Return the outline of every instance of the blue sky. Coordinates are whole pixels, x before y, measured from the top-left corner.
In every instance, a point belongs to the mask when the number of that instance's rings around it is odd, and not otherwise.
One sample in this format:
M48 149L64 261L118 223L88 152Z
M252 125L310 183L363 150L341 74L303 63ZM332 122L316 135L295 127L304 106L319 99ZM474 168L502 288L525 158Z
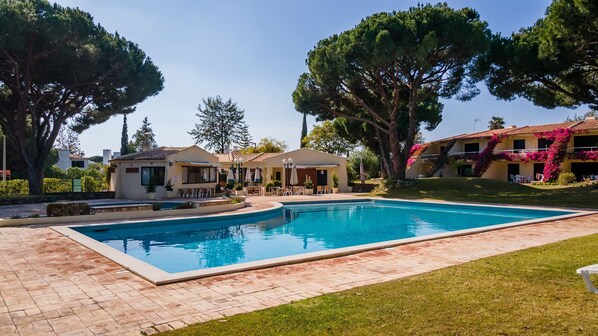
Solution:
M234 100L245 112L245 119L255 140L268 136L286 141L290 149L298 148L302 115L295 111L291 96L300 74L306 71L305 59L307 54L319 40L352 28L362 19L377 12L408 9L419 2L408 0L312 0L292 1L270 0L179 0L175 1L141 0L59 0L59 4L87 11L110 32L116 32L138 44L148 54L161 70L165 78L165 90L138 105L136 112L128 117L129 136L139 127L143 118L147 116L154 130L158 144L168 146L188 146L194 143L188 133L197 121L197 107L203 98L217 95ZM474 120L478 119L476 130L485 129L491 116L502 116L508 125L514 124L519 126L563 121L568 115L581 114L587 110L583 107L576 110L564 109L546 110L521 99L510 102L499 101L492 97L481 82L482 94L468 102L444 100L443 122L433 131L423 133L427 141L474 130ZM477 0L456 0L447 2L453 8L471 7L476 9L492 30L506 35L530 25L543 16L551 0ZM87 156L101 155L103 148L119 151L123 116L117 116L103 124L92 127L80 135L81 145ZM310 117L308 121L311 130L314 120Z

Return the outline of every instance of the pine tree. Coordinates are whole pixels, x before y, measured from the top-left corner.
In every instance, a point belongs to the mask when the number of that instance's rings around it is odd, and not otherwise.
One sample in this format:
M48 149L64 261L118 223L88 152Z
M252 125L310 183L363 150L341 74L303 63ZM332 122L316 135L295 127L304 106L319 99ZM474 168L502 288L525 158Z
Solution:
M248 129L248 125L243 122L239 127L238 134L236 141L235 140L236 144L245 149L250 147L253 143L253 139Z
M127 117L125 113L123 120L123 124L121 138L121 142L120 155L125 155L129 153L128 150L128 134Z
M305 139L305 138L308 134L307 124L306 119L306 113L303 113L303 121L301 135L300 143L300 147L302 148L306 146Z
M149 142L150 148L157 148L157 143L155 139L155 135L148 120L147 115L142 122L142 126L137 130L133 136L132 141L133 142L135 151L139 152L143 150L143 144L145 140L144 133L149 133Z

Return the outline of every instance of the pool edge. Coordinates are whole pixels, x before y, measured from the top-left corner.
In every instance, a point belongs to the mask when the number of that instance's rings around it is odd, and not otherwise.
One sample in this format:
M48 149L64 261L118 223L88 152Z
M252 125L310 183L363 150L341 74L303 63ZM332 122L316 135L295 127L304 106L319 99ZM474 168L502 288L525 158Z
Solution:
M99 225L103 225L106 223L98 223L85 225L53 226L49 228L92 250L120 265L125 269L156 285L162 285L213 276L299 263L303 262L327 259L414 243L486 232L514 227L562 220L596 214L598 211L577 210L558 208L479 204L440 201L436 202L398 199L389 199L369 197L360 199L364 201L374 201L378 200L423 203L466 205L485 207L517 208L535 210L563 211L572 212L568 214L528 220L435 234L419 237L405 238L381 242L309 253L230 265L197 270L173 273L169 273L106 245L70 228L73 227ZM320 201L286 201L282 202L272 202L274 206L270 208L234 214L214 214L203 216L197 218L216 217L242 217L278 211L286 204L294 204L323 203ZM351 202L351 200L332 200L326 203L341 203ZM134 223L139 221L128 221L124 224ZM157 220L172 220L172 218Z

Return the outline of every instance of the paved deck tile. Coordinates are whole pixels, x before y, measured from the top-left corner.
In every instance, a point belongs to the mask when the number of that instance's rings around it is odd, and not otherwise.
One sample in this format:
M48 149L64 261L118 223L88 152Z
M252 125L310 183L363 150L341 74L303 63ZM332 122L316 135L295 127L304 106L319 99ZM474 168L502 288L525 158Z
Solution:
M542 223L470 235L404 245L337 258L224 275L160 286L155 286L107 259L46 227L0 228L0 335L138 335L142 332L149 334L183 327L190 324L266 308L327 293L396 279L470 261L476 259L590 234L598 233L598 214L578 218ZM270 197L250 197L251 206L241 211L267 208Z

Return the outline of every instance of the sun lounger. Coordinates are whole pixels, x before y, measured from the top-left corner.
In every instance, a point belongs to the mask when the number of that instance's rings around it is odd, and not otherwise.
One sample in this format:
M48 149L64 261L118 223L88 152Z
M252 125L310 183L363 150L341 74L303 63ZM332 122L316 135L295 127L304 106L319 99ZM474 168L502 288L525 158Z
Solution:
M577 269L577 273L581 275L582 276L586 286L589 291L598 294L598 290L593 284L590 278L590 274L598 274L598 264L594 264Z

